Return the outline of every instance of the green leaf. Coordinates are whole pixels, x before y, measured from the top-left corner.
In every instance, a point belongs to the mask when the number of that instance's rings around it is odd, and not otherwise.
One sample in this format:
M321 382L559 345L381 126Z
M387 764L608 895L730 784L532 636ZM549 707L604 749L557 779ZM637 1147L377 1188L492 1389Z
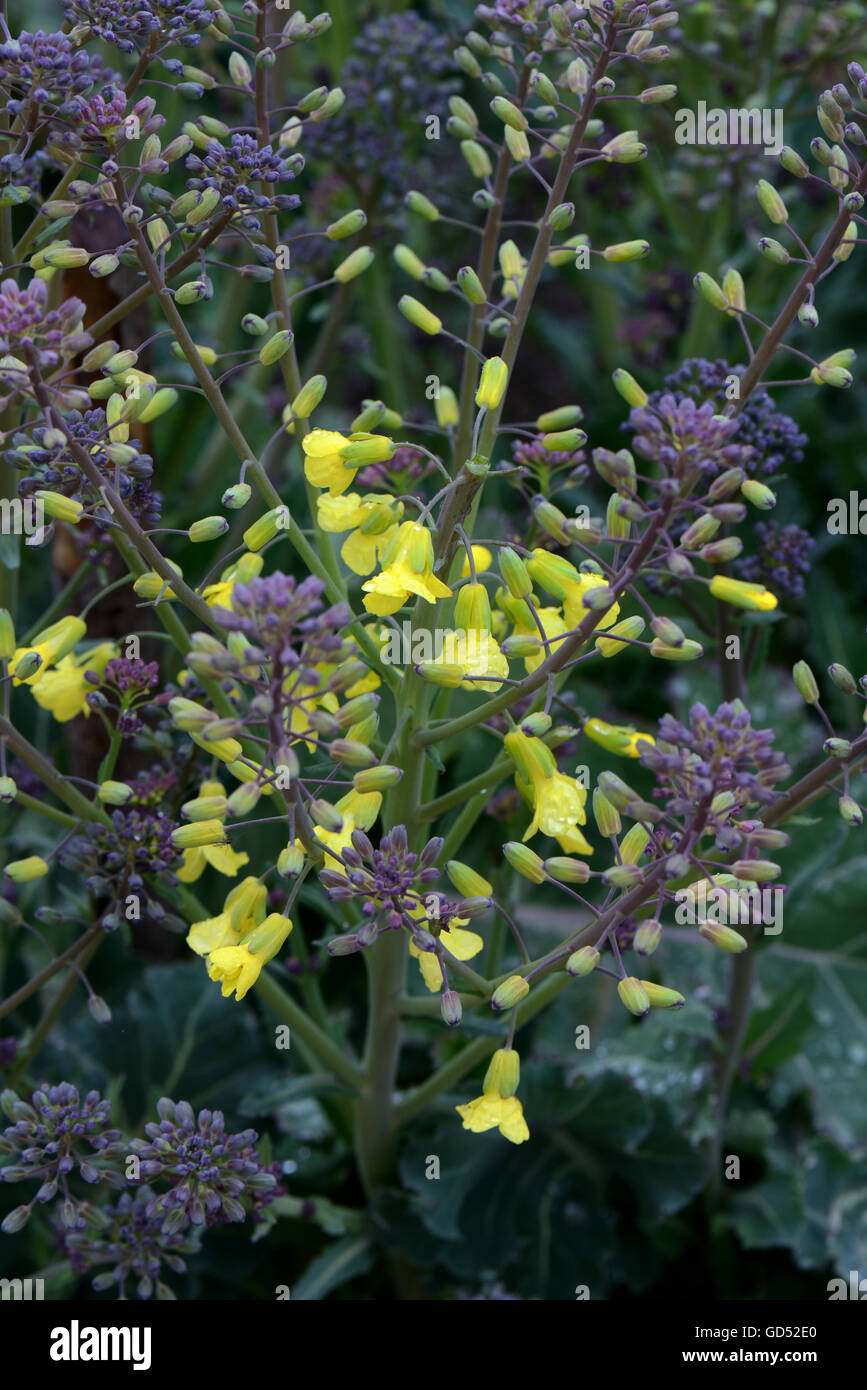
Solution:
M367 1273L373 1264L373 1252L369 1236L349 1236L339 1241L324 1252L312 1262L291 1291L293 1301L314 1301L324 1299L330 1292L362 1274Z
M772 1174L749 1190L734 1197L730 1214L731 1222L743 1245L748 1249L793 1247L805 1222L806 1214L801 1185L797 1173L786 1171Z

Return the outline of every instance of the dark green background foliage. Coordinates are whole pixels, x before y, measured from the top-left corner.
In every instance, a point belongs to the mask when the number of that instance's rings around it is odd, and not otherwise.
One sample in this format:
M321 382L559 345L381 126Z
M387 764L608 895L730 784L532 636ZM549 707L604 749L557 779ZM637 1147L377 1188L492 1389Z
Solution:
M739 1155L742 1173L716 1199L707 1192L704 1153L714 1126L715 1084L728 961L697 945L687 928L668 932L661 953L665 979L688 996L685 1009L634 1021L618 1004L609 981L593 977L564 991L522 1036L522 1099L533 1139L521 1148L461 1130L452 1106L468 1098L466 1083L407 1129L396 1184L365 1214L350 1150L325 1119L336 1084L309 1072L299 1049L275 1050L273 1022L253 992L242 1005L223 1001L196 960L146 965L114 937L96 959L91 981L112 1007L114 1024L101 1030L81 1008L69 1008L39 1057L39 1076L98 1088L114 1100L116 1122L139 1134L160 1094L224 1109L232 1124L256 1126L284 1166L286 1191L251 1244L249 1224L212 1231L186 1277L170 1279L180 1298L273 1298L276 1286L289 1285L293 1298L476 1297L569 1300L586 1284L592 1298L664 1297L700 1290L735 1299L824 1299L829 1277L867 1270L867 933L864 832L845 828L830 799L812 809L782 859L786 889L784 931L758 943L755 1005L725 1130L724 1153ZM695 299L691 276L735 265L745 277L751 311L771 319L795 278L760 258L754 244L767 229L754 198L756 167L744 160L722 188L718 153L685 151L674 143L671 106L641 108L649 160L581 186L576 224L594 246L644 236L654 248L647 261L584 276L569 269L545 281L516 371L509 415L523 420L566 400L583 403L591 443L619 447L623 408L608 384L613 367L626 366L651 390L687 356L744 358L734 322ZM784 390L775 397L810 439L803 465L779 487L778 520L805 526L817 540L804 601L786 604L785 633L753 675L749 697L755 727L773 726L796 774L817 757L824 734L793 691L789 671L800 657L821 672L832 660L865 670L865 540L826 533L827 501L867 485L867 383L860 363L852 391ZM867 12L862 4L788 2L684 5L690 59L669 75L680 86L676 106L753 104L786 108L785 142L805 151L815 131L815 92L843 77L847 60L867 57ZM356 293L329 377L333 428L353 417L360 394L378 395L411 414L432 371L451 381L455 363L438 343L420 343L392 306L408 286L386 252L403 239L433 264L458 265L467 259L460 231L414 224L371 206L371 229L383 252ZM695 699L717 702L712 682L690 667L653 666L627 655L589 677L578 694L583 709L653 719L669 708L681 717ZM170 526L174 498L219 496L234 466L220 437L201 435L208 417L189 397L189 407L158 422L153 450ZM823 288L811 350L818 359L863 338L864 250L858 249L848 270ZM339 1L331 34L298 87L335 80L365 21L404 6ZM499 885L538 954L563 934L561 909L501 867ZM322 957L325 994L336 1003L334 1031L361 1038L362 962ZM428 143L418 125L406 134L409 163L424 153L454 207L469 206L470 188L453 140ZM411 1019L401 1085L413 1085L464 1042ZM0 1244L0 1273L58 1269L50 1239L36 1223ZM257 446L274 430L276 413L252 376L228 396ZM789 204L801 235L813 246L828 224L829 204L795 187ZM244 303L214 296L209 341L224 343L260 290L236 280ZM29 815L4 813L3 833L19 855L39 852L43 830ZM454 40L473 21L467 4L436 0L420 9ZM497 864L505 826L483 818L473 845L473 864ZM2 963L5 995L45 960L36 944ZM459 781L485 768L489 750L480 734L461 747ZM315 301L295 325L299 342L310 344L320 330ZM88 1297L87 1285L55 1271L50 1293ZM336 217L357 201L338 174L330 193ZM309 940L326 933L302 891L300 915ZM36 617L45 594L32 566L25 598ZM829 691L831 718L852 721L852 703ZM214 909L226 885L206 879L196 889ZM33 705L35 742L53 736ZM591 1028L591 1049L575 1048L576 1027ZM489 525L515 503L505 487ZM590 482L589 501L601 512L607 494ZM32 1000L17 1019L23 1029L38 1017ZM432 1155L439 1159L440 1180L426 1177ZM466 1033L495 1027L472 1017ZM752 553L751 520L739 529Z

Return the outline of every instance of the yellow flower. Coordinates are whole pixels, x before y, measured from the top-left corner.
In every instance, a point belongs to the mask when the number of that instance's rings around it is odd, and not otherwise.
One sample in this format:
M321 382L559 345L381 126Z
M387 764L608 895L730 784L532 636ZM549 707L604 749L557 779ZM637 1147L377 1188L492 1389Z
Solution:
M247 853L234 851L229 844L220 845L216 844L184 850L183 866L176 872L176 876L181 883L192 883L198 881L208 863L224 876L236 877L239 869L250 861ZM202 784L199 795L203 797L224 796L224 789L220 781L207 781Z
M412 521L401 523L382 555L382 571L361 586L366 594L364 605L368 611L383 616L396 612L413 594L422 597L426 602L435 603L438 598L451 596L451 589L433 575L433 548L431 534L427 527Z
M564 586L566 591L563 600L563 610L568 630L578 627L590 610L584 603L584 597L589 590L596 587L606 587L606 581L603 576L590 572L580 572L577 582ZM606 610L597 625L596 631L604 630L616 622L620 611L619 604L615 602L610 608Z
M586 824L587 789L577 780L559 772L552 753L541 740L516 729L507 734L504 741L506 750L517 766L516 784L522 795L533 807L534 816L523 838L524 843L539 831L558 840L565 854L577 853L590 854L594 851L577 826Z
M492 1058L483 1083L483 1094L475 1100L456 1108L463 1121L463 1127L472 1132L484 1132L495 1127L514 1144L529 1140L529 1131L523 1116L522 1106L515 1094L519 1081L519 1055L510 1048L496 1050Z
M223 912L215 917L192 924L186 940L191 949L199 955L208 955L211 951L230 945L237 945L247 933L264 919L267 893L264 885L255 876L248 876L231 890L224 901Z
M488 679L474 679L460 682L465 689L495 692L501 688L502 681L491 677L508 678L509 672L508 661L501 651L498 642L490 633L480 629L447 631L444 635L441 652L430 665L459 666L467 677L487 677Z
M341 456L341 450L347 447L351 441L339 432L320 429L314 429L303 438L302 445L305 456L305 474L308 481L316 487L327 488L333 497L345 492L352 482L359 467L346 466Z
M235 992L236 1001L240 1001L257 981L262 969L278 952L293 929L293 924L290 919L278 913L272 913L239 944L223 946L211 951L207 961L209 975L212 980L221 982L221 992L224 998Z
M335 803L335 808L344 820L340 831L329 831L320 826L314 826L314 833L326 849L324 867L336 872L345 874L345 868L340 858L342 851L351 846L351 834L354 829L368 830L377 818L382 804L382 794L378 792L362 793L352 790Z
M14 675L16 668L24 656L31 652L37 653L41 659L41 664L34 674L23 681L16 679L13 684L18 685L25 683L33 687L43 680L48 668L70 652L86 633L86 624L78 617L66 617L37 634L32 643L15 651L9 666L10 673Z
M442 929L439 935L439 939L452 956L461 961L472 959L483 949L484 940L474 932L462 930L469 919L454 919L454 925ZM425 984L429 991L437 992L443 987L443 978L439 958L435 952L423 951L410 939L409 946L410 955L417 960ZM426 916L424 906L420 904L409 914L417 920L424 921Z
M541 646L538 652L524 658L525 669L529 675L546 659L548 652L554 652L560 644L559 640L569 629L569 625L564 619L558 607L536 607L536 613L549 645L548 650ZM521 636L528 635L541 638L540 632L526 603L512 599L498 592L497 598L513 622L513 635Z
M342 496L322 494L317 498L318 520L323 530L330 533L351 532L341 547L341 558L355 574L364 575L372 573L380 557L395 533L404 508L402 503L396 503L391 495L349 493Z
M241 556L239 560L221 573L219 581L205 588L202 595L206 603L212 608L221 607L231 610L232 596L235 584L239 582L246 583L260 574L264 564L264 555L248 552Z
M108 662L117 655L117 648L111 643L105 642L83 654L77 655L71 653L65 656L34 685L33 693L35 701L43 708L49 710L58 723L67 722L82 713L88 718L91 711L85 696L96 687L85 680L85 673L89 671L101 674Z

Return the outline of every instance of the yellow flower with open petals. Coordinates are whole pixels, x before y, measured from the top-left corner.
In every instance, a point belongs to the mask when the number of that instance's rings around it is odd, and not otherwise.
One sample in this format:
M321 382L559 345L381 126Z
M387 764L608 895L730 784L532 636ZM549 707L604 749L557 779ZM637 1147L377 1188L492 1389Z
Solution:
M496 1128L513 1143L521 1143L529 1139L529 1131L523 1116L522 1106L515 1093L519 1084L520 1064L517 1052L510 1048L496 1050L491 1059L483 1084L483 1094L471 1102L456 1107L457 1112L461 1115L464 1129L477 1133Z
M315 428L307 434L301 442L305 458L304 470L307 480L316 487L328 489L333 497L344 492L352 483L358 468L345 465L340 453L351 441L339 432Z
M523 838L524 843L539 831L558 840L564 853L590 854L594 851L578 827L586 823L587 790L578 780L558 771L553 754L541 740L515 728L504 737L505 749L517 767L516 784L524 799L533 807L534 816Z
M212 951L226 946L239 944L245 935L262 922L265 915L267 892L264 885L255 876L248 876L231 890L224 901L223 911L218 916L193 923L186 938L187 943L196 954L207 955Z
M40 707L49 711L58 723L67 722L81 714L89 718L90 710L86 697L96 687L85 679L87 671L101 674L108 662L118 654L115 644L106 641L82 654L68 653L52 669L45 671L43 678L34 685L33 696Z
M350 847L352 831L358 829L366 831L372 826L378 815L382 804L382 794L378 792L362 793L353 790L344 796L335 804L335 808L342 817L343 825L339 831L330 831L321 826L314 826L314 833L326 849L323 867L338 873L345 873L345 868L340 857L343 850Z
M485 943L477 933L462 930L468 920L455 918L453 925L443 928L439 934L439 939L452 956L461 961L469 960L479 954ZM429 991L437 992L443 987L443 978L438 955L432 951L422 951L410 938L409 947L410 955L417 960L425 984ZM420 904L409 914L417 920L424 921L426 917L424 906Z
M341 558L355 574L367 575L373 572L377 563L396 531L404 506L388 494L365 494L350 493L339 496L323 493L316 499L319 523L323 530L330 533L350 532L341 549Z
M433 574L433 548L431 534L428 528L416 522L410 521L401 524L382 554L382 571L361 586L365 592L364 607L371 612L382 617L395 612L406 603L411 595L419 596L429 603L435 603L438 598L451 596L451 589Z
M209 975L212 980L221 982L222 997L229 997L234 991L237 1002L241 1000L258 979L262 969L278 952L293 929L292 920L278 913L272 913L239 944L222 946L210 952L207 962Z
M509 670L507 658L502 654L498 643L491 633L471 628L470 630L449 630L443 635L442 652L437 654L432 665L459 666L466 676L475 678L461 682L464 689L495 692L501 688L503 678L508 678Z

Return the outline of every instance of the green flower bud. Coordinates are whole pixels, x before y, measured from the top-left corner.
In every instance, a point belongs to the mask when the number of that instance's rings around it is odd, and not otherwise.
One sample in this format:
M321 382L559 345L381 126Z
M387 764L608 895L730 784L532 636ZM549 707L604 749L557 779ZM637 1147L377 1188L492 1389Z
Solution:
M347 465L358 467L387 461L392 458L397 447L393 440L383 435L373 434L363 438L352 440L340 450L340 457Z
M362 767L370 767L376 763L376 754L364 744L350 739L337 739L330 744L329 755L336 761L349 766Z
M298 844L289 843L279 854L277 862L278 872L284 877L298 877L304 865L305 859L304 849Z
M511 547L502 547L499 553L498 564L500 573L512 597L518 599L525 599L533 593L533 586L525 563Z
M648 255L651 248L648 242L641 240L634 240L626 242L609 245L602 252L603 258L610 262L629 262L641 259Z
M728 927L714 923L703 922L699 926L699 933L703 938L719 948L729 953L738 954L747 949L749 943L741 934Z
M487 300L484 288L475 271L469 265L457 270L456 281L458 287L471 304L482 304Z
M845 822L850 826L857 827L863 824L863 813L858 803L850 796L844 796L839 800L838 805L840 813Z
M780 866L772 861L759 859L737 860L731 865L731 874L740 881L760 883L772 881L778 877L782 871Z
M399 767L385 764L379 766L361 770L353 775L353 787L358 793L382 792L396 785L403 775L402 771Z
M823 750L830 756L843 760L848 759L852 753L852 743L847 740L839 738L828 738L823 745Z
M701 295L713 307L722 311L727 311L729 307L729 300L722 288L710 275L704 272L699 272L694 278L693 282Z
M793 676L796 687L803 700L808 704L818 703L819 699L819 688L813 672L806 661L799 660L793 668Z
M587 435L583 430L576 428L567 430L557 431L544 434L542 440L542 447L548 452L571 451L579 449L587 440Z
M8 804L14 801L17 795L17 785L12 777L4 776L0 778L0 803Z
M593 815L600 833L606 839L621 833L621 819L617 809L608 799L604 793L598 785L594 790L592 798Z
M650 838L649 833L642 824L634 824L620 842L620 858L622 863L626 865L638 865L643 855Z
M685 639L680 646L671 646L663 642L658 638L654 638L650 645L650 654L659 659L680 662L694 661L703 655L703 648L701 644L690 639Z
M309 379L302 387L291 403L290 409L292 419L307 420L313 412L321 402L327 389L327 379L324 375L318 374Z
M580 978L587 976L597 967L600 959L600 952L593 946L584 946L571 954L567 960L565 967L566 973L573 977Z
M208 187L199 194L196 204L185 214L185 220L188 226L195 227L199 225L214 213L220 202L220 191L216 188Z
M554 856L544 861L544 867L548 876L557 882L570 883L585 883L589 880L590 868L586 863L570 856Z
M93 258L90 262L88 268L91 275L95 278L102 278L111 274L118 268L120 262L118 257L109 253L104 253Z
M84 510L83 504L65 496L49 490L37 490L34 494L35 499L41 503L44 510L49 516L67 523L75 524L80 520Z
M337 266L333 273L336 280L341 283L347 283L356 278L367 270L374 260L374 252L371 246L363 246L357 248Z
M133 789L125 783L112 780L108 780L101 783L97 790L97 799L105 804L122 806L127 803L133 795Z
M484 147L473 139L463 139L460 145L461 152L472 174L480 180L490 177L492 170L491 161Z
M523 132L528 128L528 120L521 110L506 98L502 96L495 96L490 103L490 108L496 118L501 121L508 127L516 131Z
M68 247L49 248L42 253L44 264L53 268L62 269L78 268L87 264L90 258L90 253L84 248Z
M259 360L262 365L270 365L276 362L288 351L293 340L294 335L291 330L283 329L273 334L260 349Z
M508 842L503 847L503 851L508 863L524 877L537 884L544 883L546 876L545 866L542 859L526 845L516 842Z
M636 886L642 881L642 870L636 865L614 865L603 872L602 877L605 882L624 891Z
M249 502L251 495L251 488L249 484L239 483L228 488L221 498L222 505L233 510L238 510L242 508Z
M643 979L640 983L646 993L652 1008L679 1009L685 1004L685 997L677 991Z
M229 815L236 818L240 818L249 815L255 808L261 798L262 792L261 787L253 782L248 782L234 789L226 800L226 810Z
M344 90L338 86L329 91L324 101L314 111L309 114L309 120L315 123L321 123L337 113L343 108L346 99Z
M847 695L857 694L858 687L854 677L845 666L834 662L828 669L828 673L836 686Z
M410 190L404 198L404 205L412 212L431 222L438 221L440 214L435 205L422 193L416 190Z
M367 224L367 217L363 209L355 209L328 225L325 230L326 237L331 240L340 240L356 234Z
M786 171L801 179L806 178L809 174L809 167L796 150L786 145L779 153L779 162Z
M626 977L618 982L617 990L621 1001L630 1012L637 1017L642 1017L650 1011L651 1005L647 992L641 981L634 977Z
M442 321L415 298L405 295L398 301L398 308L406 319L422 331L432 336L438 335L442 329Z
M784 200L774 187L767 180L760 180L756 188L757 198L762 209L771 221L777 225L785 224L788 220L788 212Z
M227 800L225 795L205 795L192 799L181 806L181 813L184 818L191 821L214 820L222 820L227 813Z
M187 825L176 827L171 834L172 843L178 849L194 848L226 843L226 835L224 827L220 820L215 819L195 822Z
M244 332L253 337L259 337L268 332L268 324L266 320L260 316L252 313L246 313L241 320L241 326Z
M753 505L762 510L770 510L776 505L776 496L770 488L754 479L748 479L743 482L740 489L741 494Z
M624 400L632 407L644 407L649 399L647 394L640 386L633 376L624 369L616 369L612 377L615 388Z
M639 95L639 102L644 105L665 103L677 95L678 89L676 85L670 84L666 84L644 89Z
M739 556L743 549L743 542L737 537L728 537L721 540L712 542L700 549L699 554L700 558L711 564L720 564L727 563Z
M644 956L649 956L655 953L660 943L662 935L662 928L661 923L655 920L649 920L641 923L635 933L633 941L633 947L637 954Z
M213 540L224 534L229 529L229 524L225 517L214 515L197 520L191 525L187 533L191 542L198 543Z
M480 78L482 74L482 70L478 61L470 49L464 46L459 46L454 53L454 58L457 64L466 75L475 78Z
M3 870L4 874L14 882L19 883L31 882L48 874L48 865L42 857L33 855L17 861L13 861L6 865Z
M288 530L290 523L290 515L288 507L284 504L280 504L256 520L243 534L243 542L250 551L260 551L265 545L276 537L281 530Z
M403 244L398 244L394 247L393 254L394 258L399 267L413 278L422 281L426 269L425 265L415 253L410 248Z
M497 1011L507 1010L512 1008L528 995L530 988L529 983L522 977L518 975L513 975L496 988L491 998L491 1007Z
M16 679L23 682L27 680L37 672L43 664L41 656L35 651L27 651L17 663L15 673Z

